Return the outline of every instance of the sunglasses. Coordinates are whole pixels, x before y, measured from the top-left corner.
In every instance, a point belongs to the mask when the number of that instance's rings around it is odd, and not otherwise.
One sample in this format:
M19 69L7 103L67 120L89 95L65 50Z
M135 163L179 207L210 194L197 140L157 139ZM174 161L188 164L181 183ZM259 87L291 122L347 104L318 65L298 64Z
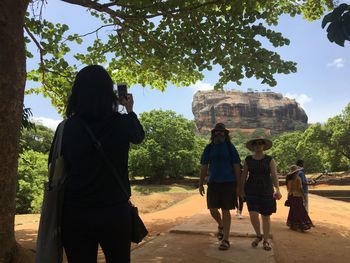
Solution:
M261 145L265 145L265 142L263 141L255 141L251 144L254 146Z

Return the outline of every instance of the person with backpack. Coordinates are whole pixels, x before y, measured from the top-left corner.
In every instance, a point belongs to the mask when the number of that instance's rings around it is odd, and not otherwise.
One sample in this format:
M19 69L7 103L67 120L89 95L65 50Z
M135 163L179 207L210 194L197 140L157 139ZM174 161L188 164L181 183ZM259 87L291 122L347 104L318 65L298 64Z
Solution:
M223 123L217 123L211 133L210 143L204 149L201 159L201 172L199 184L199 192L202 196L206 193L203 186L205 177L208 176L207 201L207 205L211 215L218 225L217 237L220 242L219 246L219 250L227 250L230 246L229 237L231 222L231 217L230 210L236 208L238 190L240 179L240 158L235 146L230 142L229 132Z

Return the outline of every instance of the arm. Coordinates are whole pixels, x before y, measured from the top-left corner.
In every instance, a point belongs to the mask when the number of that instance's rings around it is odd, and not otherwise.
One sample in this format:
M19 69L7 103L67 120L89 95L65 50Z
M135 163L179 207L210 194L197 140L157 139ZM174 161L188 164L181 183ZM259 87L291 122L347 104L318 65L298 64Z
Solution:
M248 167L246 162L245 160L243 167L243 171L241 175L241 179L240 183L241 187L240 186L241 192L241 196L243 197L245 195L244 190L245 184L247 179L248 173Z
M275 198L278 200L282 198L282 196L279 189L279 183L277 173L277 167L275 162L273 158L270 163L270 168L271 174L273 185L275 189L275 193L274 194Z
M141 124L138 119L136 114L133 112L133 108L134 102L132 94L128 94L126 99L122 99L121 105L125 106L127 113L127 117L129 128L129 138L130 142L134 144L138 144L142 142L145 136L145 133Z
M208 165L203 165L202 163L201 167L201 171L199 183L199 193L203 196L205 193L203 183L204 185L204 180L208 173Z
M237 188L236 192L238 196L241 196L242 189L241 186L241 177L240 164L234 164L233 167L234 171L236 176Z

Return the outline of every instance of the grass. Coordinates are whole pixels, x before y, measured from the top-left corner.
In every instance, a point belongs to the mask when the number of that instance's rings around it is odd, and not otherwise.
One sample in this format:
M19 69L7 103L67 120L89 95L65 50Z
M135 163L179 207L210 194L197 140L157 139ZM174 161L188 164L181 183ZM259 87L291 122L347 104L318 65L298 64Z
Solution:
M135 185L131 187L133 193L145 195L148 195L154 193L194 193L198 191L197 189L192 186L184 185L180 185L174 184L172 185Z

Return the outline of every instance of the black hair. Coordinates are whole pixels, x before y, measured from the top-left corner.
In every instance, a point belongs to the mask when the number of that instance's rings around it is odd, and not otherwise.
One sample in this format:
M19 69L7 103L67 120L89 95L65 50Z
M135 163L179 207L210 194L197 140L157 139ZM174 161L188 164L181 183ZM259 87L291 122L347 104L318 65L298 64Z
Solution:
M300 159L296 161L296 165L300 167L303 167L304 165L304 161Z
M95 118L100 118L115 112L118 108L118 101L113 89L113 82L107 71L101 65L89 65L80 70L76 76L67 105L66 111L66 115L68 118L74 115L81 115L85 117Z

